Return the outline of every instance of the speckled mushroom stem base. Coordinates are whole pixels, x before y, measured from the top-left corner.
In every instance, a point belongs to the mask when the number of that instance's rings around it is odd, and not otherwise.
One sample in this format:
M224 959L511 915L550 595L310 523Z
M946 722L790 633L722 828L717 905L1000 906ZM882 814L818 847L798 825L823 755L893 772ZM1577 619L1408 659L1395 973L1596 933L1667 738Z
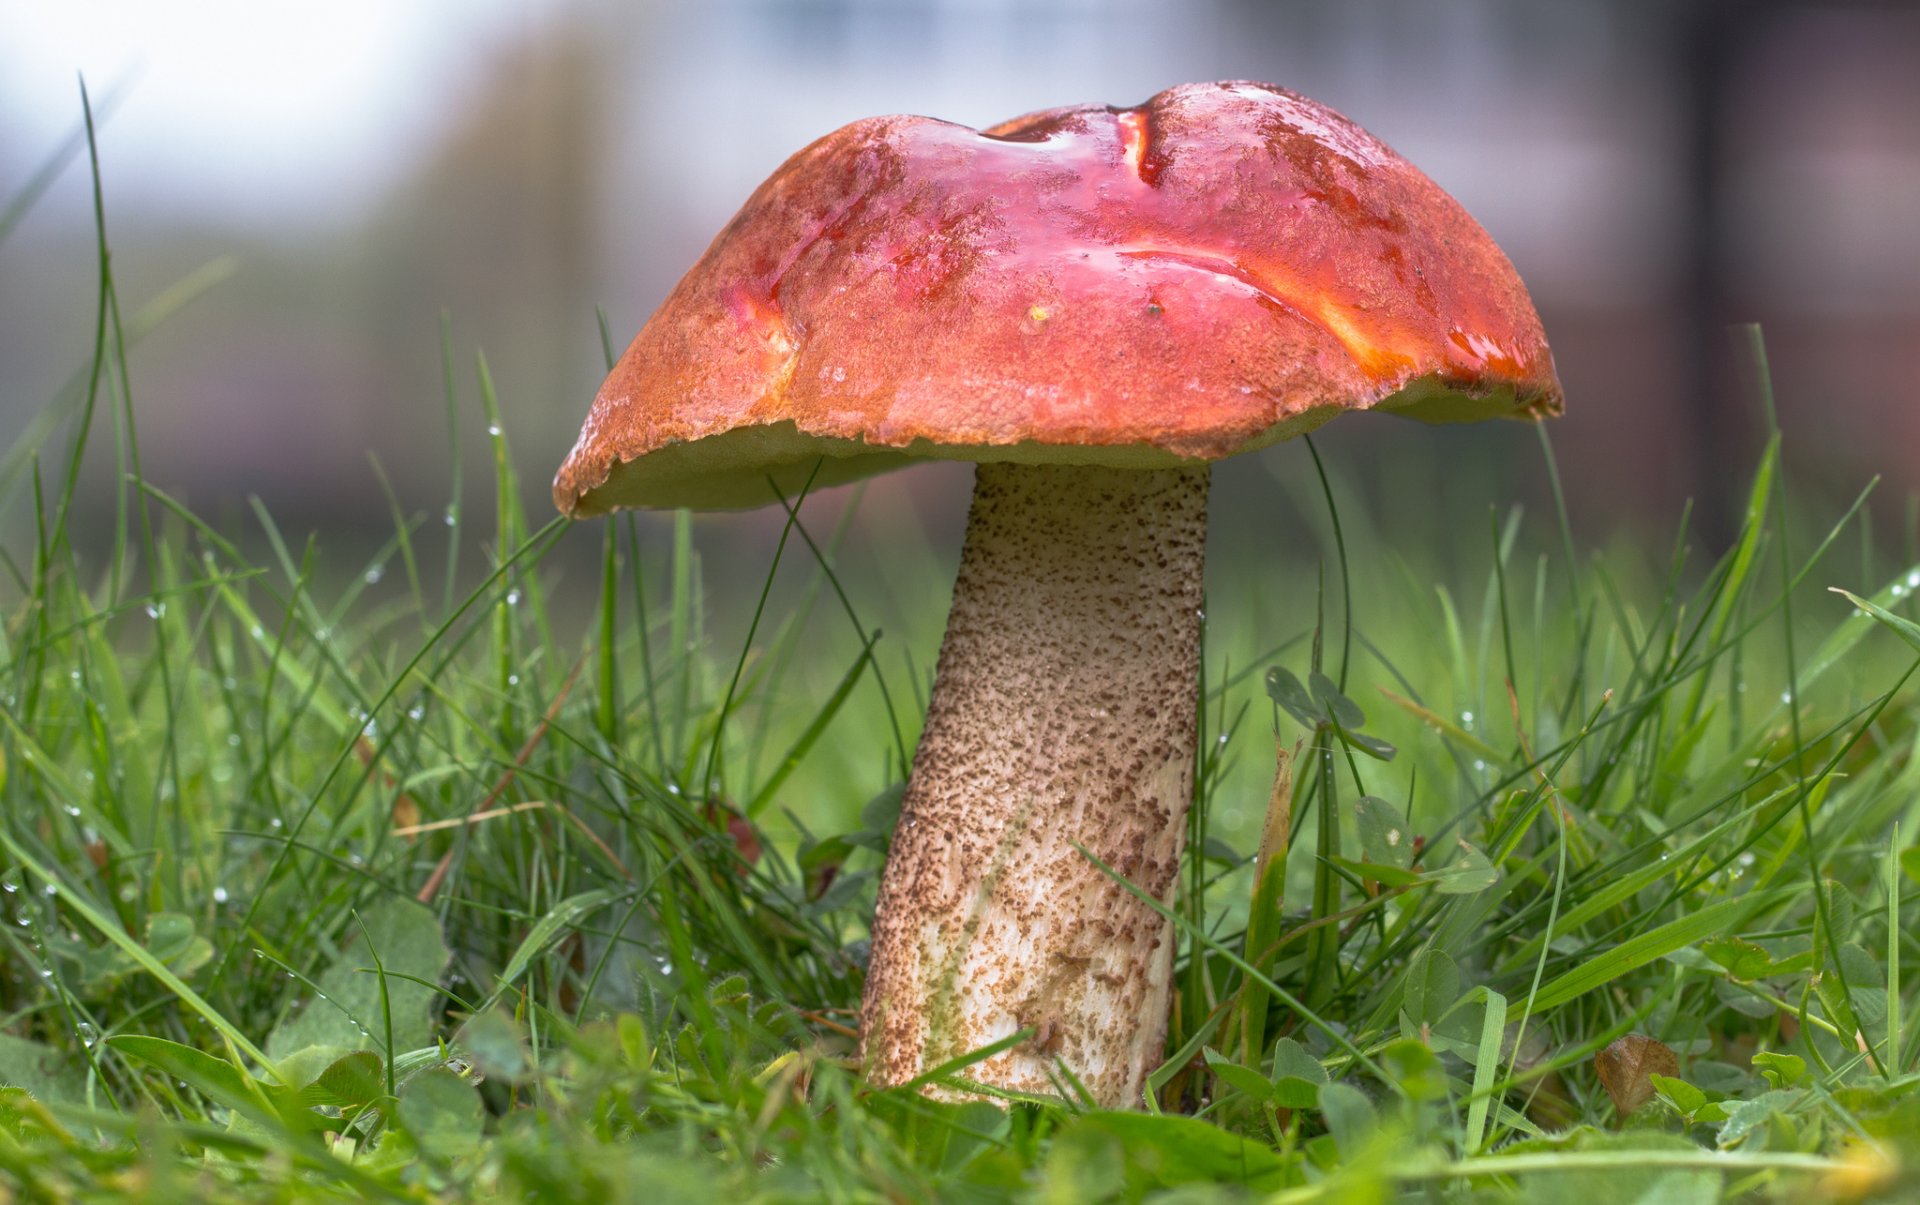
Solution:
M928 714L880 891L862 1014L863 1054L873 1081L890 1086L1030 1026L1034 1037L963 1072L966 1077L1007 1089L1056 1095L1055 1060L1067 1066L1104 1106L1133 1107L1163 1050L1174 944L1172 927L1079 854L1076 842L1158 899L1170 899L1179 873L1195 748L1200 616L1208 470L982 464Z

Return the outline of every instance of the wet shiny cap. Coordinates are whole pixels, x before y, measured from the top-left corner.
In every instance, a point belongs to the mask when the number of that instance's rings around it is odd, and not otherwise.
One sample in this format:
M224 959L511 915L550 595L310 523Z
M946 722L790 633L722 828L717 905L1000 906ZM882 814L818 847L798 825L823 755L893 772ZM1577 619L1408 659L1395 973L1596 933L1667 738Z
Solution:
M1559 414L1563 398L1544 335L1525 288L1503 252L1454 199L1374 137L1329 108L1272 85L1235 82L1177 86L1132 109L1085 106L1046 110L983 131L916 116L856 121L797 153L757 190L643 328L605 382L553 489L560 511L581 518L625 506L751 507L799 489L848 481L926 458L1162 466L1216 459L1305 433L1342 411L1378 409L1436 422Z

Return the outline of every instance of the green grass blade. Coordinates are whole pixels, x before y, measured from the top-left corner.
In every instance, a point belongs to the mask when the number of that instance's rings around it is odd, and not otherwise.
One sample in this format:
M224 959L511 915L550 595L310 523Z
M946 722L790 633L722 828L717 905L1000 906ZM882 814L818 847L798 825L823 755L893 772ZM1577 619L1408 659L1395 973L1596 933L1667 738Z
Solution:
M1594 953L1574 968L1543 986L1519 1013L1517 1020L1561 1006L1659 958L1723 932L1739 932L1759 916L1799 894L1797 887L1779 886L1711 904L1604 951Z
M42 865L9 835L0 830L0 841L18 864L40 879L65 904L142 969L159 981L184 1004L200 1016L240 1052L282 1083L286 1082L273 1062L236 1027L115 921L97 908L82 894L72 889L52 870Z

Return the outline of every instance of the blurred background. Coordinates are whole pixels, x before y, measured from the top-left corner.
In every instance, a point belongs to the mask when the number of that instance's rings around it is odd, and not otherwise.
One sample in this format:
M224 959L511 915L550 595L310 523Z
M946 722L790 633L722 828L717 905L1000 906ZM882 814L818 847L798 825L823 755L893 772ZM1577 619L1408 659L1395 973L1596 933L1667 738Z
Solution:
M257 495L290 530L390 531L389 511L368 456L379 458L407 510L444 507L450 463L439 332L447 314L462 413L477 423L474 355L484 349L533 513L545 521L544 481L570 444L603 369L596 305L621 347L738 204L789 152L850 119L881 112L923 112L975 125L1084 99L1130 104L1175 81L1246 76L1279 82L1333 105L1377 133L1463 201L1511 255L1542 310L1570 404L1553 433L1577 530L1596 540L1647 525L1668 535L1685 499L1705 540L1724 539L1762 438L1755 382L1728 323L1763 322L1795 467L1838 495L1884 473L1877 506L1898 527L1920 461L1920 5L1709 0L1360 0L1315 4L1257 0L755 0L649 1L341 0L323 6L68 0L0 7L0 198L16 197L74 135L82 72L104 117L99 140L115 266L126 311L169 310L131 356L146 474L216 516ZM0 245L0 445L14 448L88 361L94 331L92 215L84 157L70 162ZM1484 499L1543 501L1546 474L1530 431L1434 431L1386 419L1337 424L1321 438L1356 490L1389 490L1395 480ZM885 484L937 531L957 530L965 473L934 470ZM1285 447L1221 475L1223 492L1304 462ZM480 472L487 453L474 428L463 451Z

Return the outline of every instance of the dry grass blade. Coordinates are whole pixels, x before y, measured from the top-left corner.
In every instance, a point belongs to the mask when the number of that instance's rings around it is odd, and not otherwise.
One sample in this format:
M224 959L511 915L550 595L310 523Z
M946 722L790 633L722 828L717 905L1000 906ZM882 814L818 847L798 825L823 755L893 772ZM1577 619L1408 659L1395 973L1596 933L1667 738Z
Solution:
M558 803L544 800L533 800L494 808L460 817L415 824L391 830L393 836L410 837L429 832L465 827L527 811L549 810L559 815L596 846L608 860L630 882L634 877L607 843L578 817Z
M575 664L538 724L517 753L514 763L503 772L488 793L469 814L469 818L491 809L544 739L572 691L586 660L583 655ZM430 903L447 876L458 847L456 843L445 852L415 897L421 904Z

